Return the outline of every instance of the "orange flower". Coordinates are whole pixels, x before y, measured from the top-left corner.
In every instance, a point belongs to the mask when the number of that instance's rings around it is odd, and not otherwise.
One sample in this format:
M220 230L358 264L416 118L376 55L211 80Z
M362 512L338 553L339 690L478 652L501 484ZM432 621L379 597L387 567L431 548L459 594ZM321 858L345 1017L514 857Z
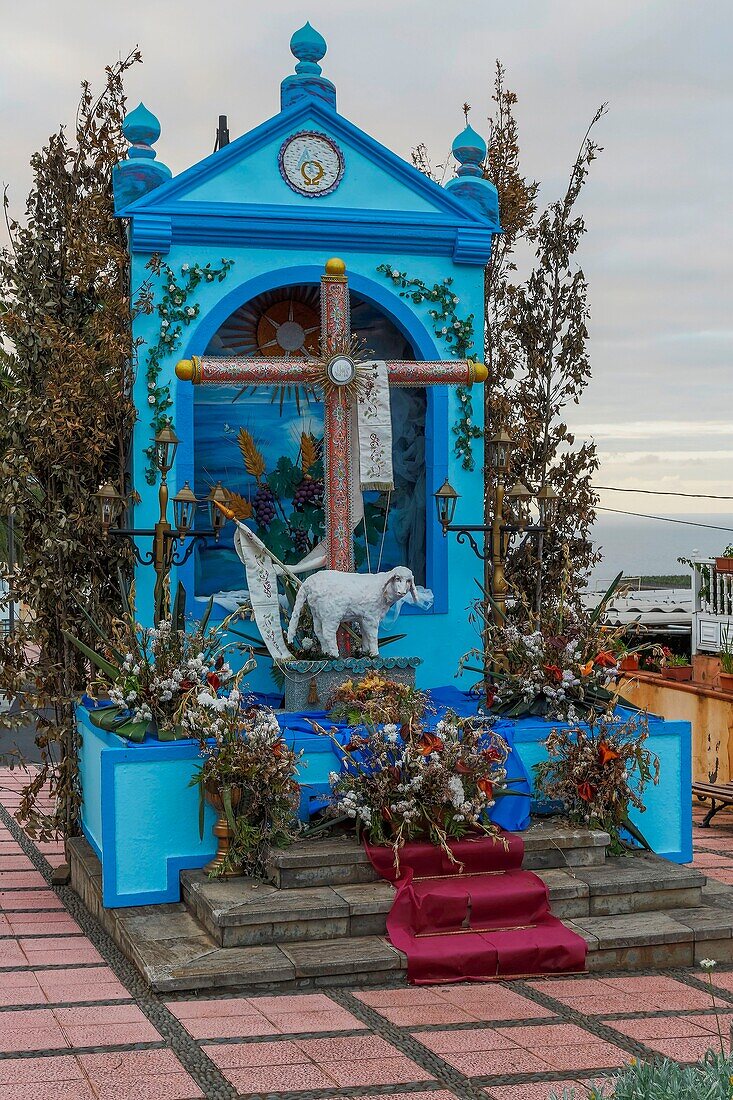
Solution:
M543 666L545 672L550 680L559 683L562 679L562 670L557 665L549 664Z
M491 781L485 778L478 779L477 785L478 789L482 791L488 798L491 798L493 794L493 785Z
M277 759L282 758L285 747L283 741L280 739L272 745L272 755Z
M620 758L619 753L612 749L605 740L601 740L598 747L599 763L603 766L612 761Z
M442 740L435 735L426 732L417 743L417 747L419 751L423 756L427 756L434 752L439 752L443 751L444 747Z
M580 668L581 675L584 677L587 677L591 675L593 671L594 663L592 659L585 664Z
M595 794L595 788L587 781L577 785L578 796L585 802L590 802Z
M457 774L464 775L468 774L470 770L469 766L465 762L465 761L459 758L455 765L455 770Z
M221 681L218 675L214 672L209 672L206 678L208 683L214 690L218 690L221 685Z
M610 651L600 651L594 659L594 663L601 668L608 668L613 667L616 663L616 659Z

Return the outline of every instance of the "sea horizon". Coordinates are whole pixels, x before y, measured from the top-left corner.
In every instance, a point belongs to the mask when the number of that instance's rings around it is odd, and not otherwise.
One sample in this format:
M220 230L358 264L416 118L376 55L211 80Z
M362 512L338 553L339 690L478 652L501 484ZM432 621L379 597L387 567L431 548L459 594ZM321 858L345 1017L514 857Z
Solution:
M713 557L721 555L725 547L733 542L733 512L709 513L670 513L665 510L665 514L679 522L666 522L599 511L591 533L592 542L602 551L603 559L590 574L592 587L600 587L605 580L609 583L622 570L626 576L665 576L689 573L689 567L679 563L678 558L701 556Z

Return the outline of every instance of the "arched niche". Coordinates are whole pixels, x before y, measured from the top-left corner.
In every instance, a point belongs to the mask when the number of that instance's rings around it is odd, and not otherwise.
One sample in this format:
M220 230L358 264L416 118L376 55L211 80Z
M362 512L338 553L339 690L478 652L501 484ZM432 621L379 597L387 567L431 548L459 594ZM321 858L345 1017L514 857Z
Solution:
M321 533L315 525L315 510L322 499L321 460L303 474L303 432L318 444L322 437L322 404L310 390L265 386L234 390L230 387L197 387L193 400L194 491L200 498L219 480L233 493L244 518L252 520L258 535L286 565L295 563L311 549ZM426 496L425 443L427 396L425 388L395 388L391 394L395 488L393 493L367 493L365 499L368 539L362 526L355 535L356 564L360 570L388 569L399 564L409 564L420 584L426 582ZM238 307L213 334L206 348L206 356L261 355L306 361L303 351L317 352L320 333L320 310L317 284L299 284L269 289ZM351 328L371 357L382 359L415 359L414 348L387 313L370 301L351 293ZM196 556L193 591L199 597L243 588L242 566L232 547L233 527L228 527L218 544L201 547Z

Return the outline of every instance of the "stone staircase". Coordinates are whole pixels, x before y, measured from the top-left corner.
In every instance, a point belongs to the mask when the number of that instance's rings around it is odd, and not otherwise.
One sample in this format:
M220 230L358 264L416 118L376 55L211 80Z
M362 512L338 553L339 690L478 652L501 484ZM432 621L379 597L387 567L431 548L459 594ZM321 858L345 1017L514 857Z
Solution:
M201 871L182 872L182 903L105 911L101 905L101 867L84 839L71 842L72 885L154 989L160 992L230 990L248 992L405 982L406 958L386 940L386 917L392 903L393 887L377 877L364 852L352 836L304 840L272 855L266 882L251 879L211 880ZM733 961L733 888L711 883L700 872L641 852L619 859L606 856L607 833L569 829L547 822L534 824L525 834L525 869L534 870L548 885L553 913L587 940L589 971L688 966L708 955L721 962Z

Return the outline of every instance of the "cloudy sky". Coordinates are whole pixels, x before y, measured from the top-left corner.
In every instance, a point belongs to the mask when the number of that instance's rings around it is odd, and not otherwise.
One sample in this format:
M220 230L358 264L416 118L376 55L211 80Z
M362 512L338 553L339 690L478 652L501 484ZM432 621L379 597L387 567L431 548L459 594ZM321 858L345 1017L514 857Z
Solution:
M733 496L733 153L730 140L733 115L733 0L379 0L175 1L24 0L5 7L0 45L0 174L18 211L29 182L28 158L60 120L72 121L81 76L97 81L105 64L139 44L145 61L127 82L132 106L142 99L162 120L159 156L177 173L212 150L217 114L227 112L233 138L277 111L279 80L292 69L288 37L308 18L329 41L323 71L338 85L339 111L406 158L419 140L441 161L462 122L461 103L471 102L473 126L483 129L489 109L494 58L501 58L518 95L524 172L542 181L545 201L561 192L586 123L602 100L610 104L596 134L604 149L581 200L589 229L580 256L590 283L593 383L571 421L580 434L595 436L604 459L599 484ZM731 503L603 493L606 505L654 512L732 512Z

